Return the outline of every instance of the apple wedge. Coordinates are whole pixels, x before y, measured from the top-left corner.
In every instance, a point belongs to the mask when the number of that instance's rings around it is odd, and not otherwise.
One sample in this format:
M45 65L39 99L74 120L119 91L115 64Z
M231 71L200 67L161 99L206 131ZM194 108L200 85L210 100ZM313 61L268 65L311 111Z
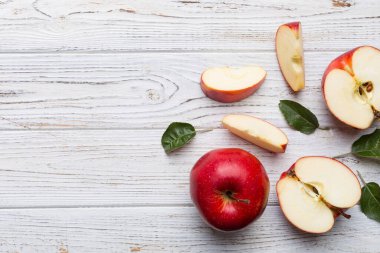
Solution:
M229 130L234 134L260 147L275 153L284 153L287 147L288 139L284 132L283 133L280 129L265 121L251 116L245 115L228 115L223 118L222 122L223 126Z
M293 22L291 23L284 24L279 27L276 34L276 52L279 65L283 76L286 81L292 89L296 92L304 88L305 84L304 64L303 49L303 45L301 29L301 22Z
M290 169L282 174L276 186L277 195L279 200L280 206L286 218L296 227L304 231L312 233L323 233L329 231L334 225L335 218L341 215L347 218L351 217L343 212L353 206L360 200L361 194L361 189L359 181L353 172L346 166L340 162L331 158L325 157L310 157L303 157L299 159L292 165Z
M331 62L327 68L322 79L322 89L327 106L332 114L338 119L346 124L358 129L365 129L370 127L375 118L380 118L380 50L370 46L361 46L350 51L340 56Z
M237 102L253 94L261 85L264 81L266 76L266 71L258 66L248 66L239 68L227 67L217 67L208 69L202 73L201 80L201 88L205 95L214 100L226 103Z

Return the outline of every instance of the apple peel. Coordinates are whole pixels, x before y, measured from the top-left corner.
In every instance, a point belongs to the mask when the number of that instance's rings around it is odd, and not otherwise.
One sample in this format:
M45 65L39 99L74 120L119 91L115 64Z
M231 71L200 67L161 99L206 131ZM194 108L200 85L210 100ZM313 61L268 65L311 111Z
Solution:
M303 50L302 31L300 22L291 22L293 23L282 24L278 29L276 35L276 53L281 72L284 78L292 90L296 92L302 90L305 86L304 61Z
M239 68L227 67L220 67L210 68L203 72L201 78L201 88L206 96L214 100L225 103L237 102L248 97L260 88L266 77L266 71L260 67L251 65L253 66L248 66Z
M296 227L304 231L311 233L324 233L328 231L333 227L335 219L340 215L350 218L344 211L353 206L360 200L361 194L361 189L360 184L355 174L346 166L333 158L314 156L300 158L292 165L290 169L282 174L276 186L277 195L279 200L280 207L288 221Z
M288 143L288 139L285 133L278 128L268 122L252 116L246 115L242 115L233 114L225 116L222 120L223 126L229 130L234 134L260 147L272 152L279 153L284 153L286 149Z
M358 129L364 129L369 128L374 120L380 118L380 50L370 46L361 46L347 52L333 60L328 66L322 78L322 89L326 104L330 111L337 119L346 124Z

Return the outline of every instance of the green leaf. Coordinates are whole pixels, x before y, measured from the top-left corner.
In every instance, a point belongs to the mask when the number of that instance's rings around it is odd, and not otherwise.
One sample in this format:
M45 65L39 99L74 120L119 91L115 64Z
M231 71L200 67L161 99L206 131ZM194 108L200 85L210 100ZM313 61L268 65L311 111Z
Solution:
M360 201L361 211L369 218L377 221L380 222L380 188L378 184L374 182L366 183L365 183L363 178L361 176L359 172L358 174L364 185L362 188L362 193Z
M279 108L286 120L289 125L293 128L305 134L310 134L314 132L319 126L318 120L316 116L309 110L300 104L296 102L289 100L281 100L279 104Z
M352 144L352 148L351 152L355 155L362 157L380 159L380 129L376 129L373 133L367 135L363 135Z
M167 153L169 153L183 146L189 142L196 134L195 128L190 124L188 123L176 122L172 122L168 127L164 133L161 140L161 143L164 149Z

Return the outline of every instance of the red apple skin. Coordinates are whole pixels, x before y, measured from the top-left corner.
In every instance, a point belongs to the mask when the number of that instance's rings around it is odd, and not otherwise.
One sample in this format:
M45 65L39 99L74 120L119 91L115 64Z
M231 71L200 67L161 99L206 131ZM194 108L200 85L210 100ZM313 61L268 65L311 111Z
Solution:
M322 87L323 91L324 89L325 80L328 74L334 69L341 69L346 71L348 70L352 70L352 58L355 51L363 47L370 47L376 50L380 51L380 50L374 47L370 46L359 46L341 55L336 58L330 63L326 69L322 78ZM354 76L353 72L347 71L350 75Z
M224 148L210 151L204 155L197 161L192 170L190 176L190 193L192 200L204 221L212 227L218 230L225 231L232 231L242 229L261 216L266 206L269 192L269 182L268 177L264 168L258 159L247 151L237 148ZM228 191L234 192L233 197L242 200L249 200L249 203L231 199L225 194Z
M300 22L298 21L294 21L296 22L292 22L284 24L280 26L279 27L276 33L276 38L277 38L280 27L284 26L288 26L291 29L296 33L300 32L299 31ZM290 87L291 87L285 76L282 71L280 67L280 70L282 75L284 79ZM281 66L278 57L278 56L276 52L276 57L277 59L278 65ZM276 45L276 51L277 53L277 43ZM304 58L303 54L302 57L303 58ZM274 40L276 41L276 39ZM298 92L297 90L296 92Z
M325 80L330 71L331 71L334 69L339 69L346 70L350 69L352 70L352 56L355 51L362 47L357 47L341 55L336 58L330 63L326 69L322 78L322 88L324 91L324 86ZM349 72L350 76L354 74L351 72Z
M299 30L299 28L300 22L298 21L294 22L292 22L284 24L283 25L283 26L287 26L296 32L300 31Z
M332 70L337 69L341 69L347 71L350 75L354 76L354 74L352 71L352 58L355 51L363 47L370 47L376 50L380 51L380 50L374 47L370 46L359 46L341 55L336 58L329 64L324 73L321 84L322 86L322 91L325 102L328 108L329 108L329 104L325 96L324 87L327 76ZM348 125L350 125L349 124L342 120L337 116L333 114L338 120Z
M216 101L224 103L228 103L237 102L242 100L250 96L259 89L264 82L266 77L266 73L264 77L260 82L244 89L228 91L223 90L219 90L212 88L208 87L203 81L203 75L202 73L200 84L201 82L201 88L205 95L210 98Z
M294 170L295 165L300 158L288 169L281 174L279 179L276 184L276 194L279 201L280 208L283 209L282 206L279 196L278 191L278 184L280 181L282 179L288 176L288 173L292 170ZM329 157L319 156L307 156L301 158L311 157L315 157L328 158L340 163L346 167L355 177L356 178L359 185L360 187L360 184L356 176L351 169L349 169L346 165L339 161L335 159ZM284 215L285 217L288 221L290 223L302 231L309 233L310 233L310 231L306 231L301 228L296 226ZM335 219L340 216L340 213L336 212L334 212L334 219ZM348 209L342 209L342 211L346 211ZM325 233L329 232L332 228L328 231L324 232Z

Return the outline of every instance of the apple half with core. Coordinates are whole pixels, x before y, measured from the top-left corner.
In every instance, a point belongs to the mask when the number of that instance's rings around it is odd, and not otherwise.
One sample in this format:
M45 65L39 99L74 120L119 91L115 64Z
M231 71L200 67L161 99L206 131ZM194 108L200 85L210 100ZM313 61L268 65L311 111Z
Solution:
M311 156L300 158L292 165L290 169L282 174L276 186L277 194L281 208L285 216L293 225L302 230L311 233L323 233L328 231L333 227L335 219L340 215L349 218L351 217L343 212L353 206L360 200L361 194L361 189L360 184L355 174L346 166L340 162L334 159L326 157Z
M285 133L278 128L271 124L265 121L258 118L247 115L226 115L222 120L222 125L236 135L260 147L272 152L280 153L284 153L286 149L288 143L288 139Z
M266 76L266 71L258 66L248 66L239 68L227 67L220 67L210 68L203 72L201 76L201 88L205 95L214 100L226 103L237 102L253 94L261 85L264 81Z
M301 26L301 22L291 22L293 23L282 24L278 29L276 35L276 52L278 61L282 74L286 81L292 89L296 92L304 88L305 84L303 46Z
M225 231L232 231L242 229L261 216L266 206L269 192L269 182L268 177L264 168L258 159L247 151L237 148L225 148L210 151L201 157L192 168L190 176L190 192L192 200L204 221L212 227L218 230Z
M373 120L380 117L380 50L370 46L361 46L350 51L340 56L331 62L325 72L322 81L322 89L327 106L334 116L346 124L359 129L365 129L371 126Z

